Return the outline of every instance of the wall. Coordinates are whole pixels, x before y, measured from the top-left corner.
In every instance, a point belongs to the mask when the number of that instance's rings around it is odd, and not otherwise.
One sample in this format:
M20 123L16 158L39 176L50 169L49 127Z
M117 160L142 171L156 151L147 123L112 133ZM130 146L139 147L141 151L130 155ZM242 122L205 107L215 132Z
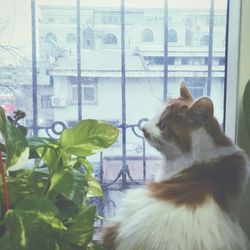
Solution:
M250 17L249 13L250 5L250 0L242 0L241 17L241 30L240 41L239 76L238 99L238 120L237 137L237 141L240 146L245 149L250 157L250 137L247 135L244 116L242 108L242 98L245 86L247 82L250 77L250 69L249 65L250 51L249 40L250 42L250 34L249 30L250 24ZM241 223L250 240L250 180L248 184L245 195L244 195L241 208Z

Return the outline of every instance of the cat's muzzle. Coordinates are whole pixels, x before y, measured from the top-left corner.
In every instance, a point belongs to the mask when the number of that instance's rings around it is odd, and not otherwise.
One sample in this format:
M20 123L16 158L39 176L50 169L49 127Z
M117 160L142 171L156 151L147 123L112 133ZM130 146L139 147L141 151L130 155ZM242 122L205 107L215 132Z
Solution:
M143 133L145 138L148 139L150 139L150 135L148 131L144 128L142 128Z

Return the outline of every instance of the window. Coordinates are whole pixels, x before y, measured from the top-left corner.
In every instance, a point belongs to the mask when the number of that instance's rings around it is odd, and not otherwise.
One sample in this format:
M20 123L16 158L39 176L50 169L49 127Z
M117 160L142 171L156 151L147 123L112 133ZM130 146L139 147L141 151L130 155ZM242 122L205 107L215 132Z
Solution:
M66 39L67 43L76 43L76 35L74 33L70 33L68 34Z
M88 49L93 49L95 45L95 37L93 29L92 29L89 27L87 28L83 31L83 48Z
M144 31L143 29L142 36L142 42L153 42L154 38L153 36L153 32L149 29L145 29Z
M201 15L195 15L195 23L197 23L201 25L205 26L209 25L210 16L208 14L204 15L205 14Z
M179 83L183 78L188 82L188 86L195 98L204 95L211 96L215 103L215 114L221 124L224 120L225 67L228 63L225 58L226 44L233 39L223 42L226 37L227 19L227 4L221 4L219 8L215 7L213 34L214 45L209 46L210 6L206 6L204 1L198 1L196 6L192 1L178 0L184 4L171 3L168 10L169 19L168 26L164 28L164 13L163 0L153 2L148 0L136 1L125 1L125 30L121 31L121 10L120 1L93 1L91 8L86 1L81 1L80 15L81 45L80 54L77 55L76 12L74 0L67 0L73 5L55 4L57 0L50 0L51 5L41 5L40 1L36 1L36 6L39 11L34 29L41 37L36 41L37 57L37 74L32 79L32 58L28 52L32 51L30 24L30 12L30 6L24 4L25 1L17 1L18 9L16 21L12 32L11 25L7 25L2 35L3 40L7 34L13 34L10 40L11 52L6 61L1 59L0 70L4 70L2 64L13 65L11 73L5 70L0 72L0 78L10 78L11 74L13 79L0 79L10 90L11 102L27 113L27 124L33 127L33 100L38 102L37 114L39 118L44 117L48 120L64 122L66 126L71 126L79 120L78 91L76 77L80 71L82 80L82 96L81 105L83 118L97 119L109 121L117 121L116 126L120 129L120 144L103 152L102 158L99 154L91 159L98 173L103 173L102 179L103 185L109 184L118 177L119 171L129 169L131 177L137 180L141 184L146 180L152 180L161 161L160 157L146 142L144 146L140 126L144 124L144 119L153 117L157 108L167 96L176 96L179 92ZM103 216L113 215L119 204L118 198L124 186L137 186L127 177L126 182L121 178L105 189ZM6 16L13 17L13 10L0 3L0 9L6 11ZM43 136L47 131L35 126L29 130ZM124 54L125 60L125 71L121 66L122 48L125 48ZM164 52L168 52L167 62L168 66L164 72ZM37 97L31 94L37 80ZM210 51L213 55L213 63L211 68L209 56ZM77 64L77 56L81 56L81 65ZM7 18L1 16L3 27ZM164 30L168 30L168 37L164 38ZM126 124L121 123L125 115ZM240 1L230 1L232 5ZM28 15L21 10L27 9ZM232 21L229 26L235 27ZM233 79L237 82L233 76L226 80ZM0 41L1 53L3 45ZM14 51L18 47L22 51ZM123 32L124 40L120 39ZM219 0L214 0L217 6ZM175 4L177 8L171 8ZM122 141L126 137L126 143Z
M174 65L175 63L175 57L168 57L168 64L170 65Z
M49 23L55 23L55 18L54 17L50 17L48 20Z
M97 88L95 84L83 84L82 87L82 99L84 104L97 104L97 99L96 92ZM78 86L76 85L72 85L71 88L71 100L73 104L76 104L78 99Z
M204 60L204 65L208 65L209 61L208 57L205 57Z
M200 40L200 45L208 45L209 43L209 36L207 35L203 35Z
M117 44L117 39L115 35L110 33L108 34L106 34L103 38L103 44Z
M168 31L168 42L177 42L177 32L175 30L171 29Z
M95 23L98 24L103 24L116 25L120 24L120 13L116 11L112 12L95 12Z
M44 109L48 109L52 108L52 102L51 100L52 96L50 95L45 95L41 96L41 108Z
M184 65L188 65L189 63L189 58L188 57L185 57L181 58L181 64Z
M188 88L194 99L196 99L200 97L204 96L204 88L202 87L190 87Z
M45 36L45 41L46 43L53 42L57 42L57 38L55 34L51 32L49 34L48 32Z
M152 56L150 57L146 56L145 58L144 56L144 59L147 63L149 65L163 65L164 63L164 57L160 56L162 57L157 56L153 57ZM174 65L175 63L175 57L168 57L168 61L167 59L168 65Z
M225 59L226 58L223 57L219 58L219 65L225 65Z
M0 79L9 80L13 79L12 78L12 75L10 74L0 74Z
M83 86L83 101L86 103L95 103L96 101L96 89L94 85L89 85L91 86L86 85L88 86Z

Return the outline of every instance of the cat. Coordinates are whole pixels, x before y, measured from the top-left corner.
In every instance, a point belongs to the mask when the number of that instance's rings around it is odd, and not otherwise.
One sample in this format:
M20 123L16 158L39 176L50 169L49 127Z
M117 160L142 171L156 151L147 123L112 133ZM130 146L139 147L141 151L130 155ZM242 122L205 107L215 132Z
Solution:
M148 184L144 187L128 191L122 203L122 207L117 217L113 219L111 224L104 228L102 241L104 246L111 250L245 250L250 249L248 240L237 222L237 205L247 179L247 158L243 151L237 146L225 135L213 114L214 112L213 104L210 98L204 96L194 101L185 83L182 82L180 88L180 97L168 100L167 104L163 111L143 127L144 138L163 155L163 163L155 181Z

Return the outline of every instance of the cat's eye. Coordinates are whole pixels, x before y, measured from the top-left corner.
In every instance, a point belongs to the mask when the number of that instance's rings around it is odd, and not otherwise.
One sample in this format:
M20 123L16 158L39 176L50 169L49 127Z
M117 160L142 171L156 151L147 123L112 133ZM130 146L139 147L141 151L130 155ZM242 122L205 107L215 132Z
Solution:
M161 131L165 130L166 127L165 122L160 122L158 125L158 126Z

